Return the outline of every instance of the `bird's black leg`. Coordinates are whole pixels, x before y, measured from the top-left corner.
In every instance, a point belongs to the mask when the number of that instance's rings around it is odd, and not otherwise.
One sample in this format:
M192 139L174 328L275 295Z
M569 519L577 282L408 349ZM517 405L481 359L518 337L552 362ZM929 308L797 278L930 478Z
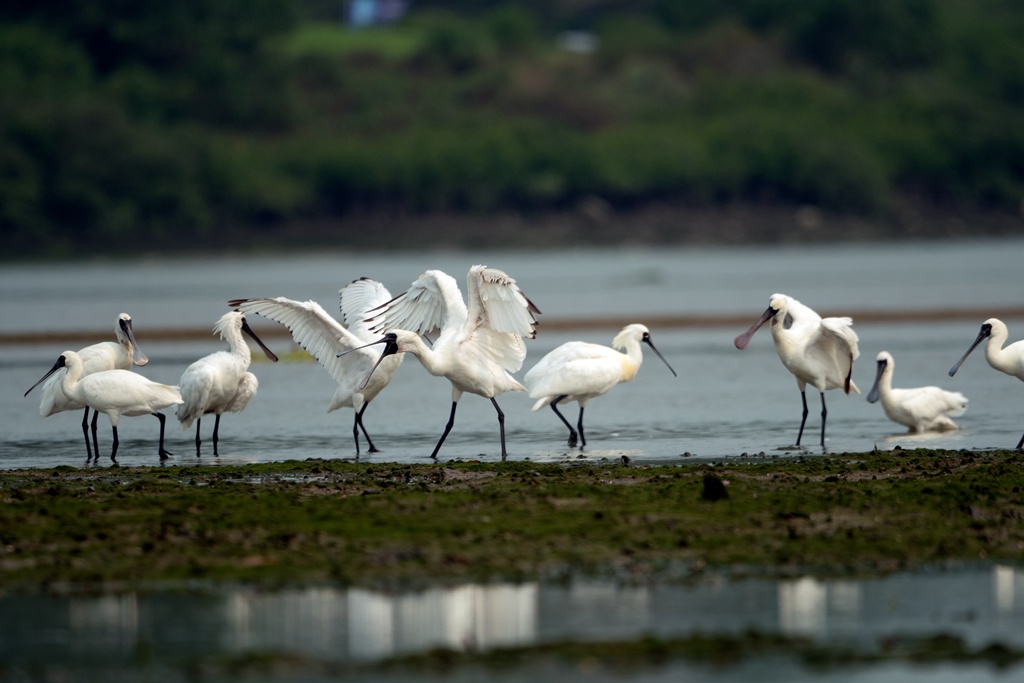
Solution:
M196 438L195 436L196 456L201 457L200 449L201 445L201 418L196 418Z
M505 437L504 420L504 414L493 397L492 396L491 401L497 412L500 429L501 450L503 463L507 457Z
M215 424L213 432L213 437L214 455L219 456L218 448L219 432L219 423L221 418L221 414L217 414L215 418Z
M118 436L117 427L112 425L112 429L113 439L111 455L110 457L112 462L117 463L115 456L119 446L119 441Z
M368 452L373 453L378 452L378 450L373 443L367 431L366 430L362 420L363 414L370 403L364 403L360 410L356 414L356 422L366 439L369 446ZM357 455L358 453L358 440L357 442Z
M159 447L158 450L161 462L173 454L169 452L164 448L165 424L165 417L162 413L154 412L153 415L158 418L160 425Z
M89 463L92 459L92 448L90 442L88 428L88 420L90 408L86 406L82 423L82 428L87 450L87 459L86 463Z
M567 395L562 395L557 397L549 404L553 411L569 430L568 446L571 448L576 447L578 440L578 433L557 408L558 403L567 397Z
M583 419L584 407L581 403L580 407L578 419L578 428L580 440L580 450L583 450L586 444L585 436L583 426Z
M827 412L824 393L820 393L822 409L821 414L821 445L824 449L825 443L825 428Z
M801 392L803 410L802 408L802 418L797 440L796 442L796 446L800 446L801 439L805 424L808 414L808 410L805 391Z
M457 402L453 401L449 420L441 437L430 456L431 459L435 459L443 443L454 425L455 414L457 406Z
M360 454L359 433L359 411L355 411L354 415L353 432L353 436L355 445L356 453L356 461L358 462Z
M91 423L91 432L93 445L93 449L95 460L98 461L99 451L98 445L97 426L99 411L94 411Z
M1018 443L1016 447L1016 450L1022 450L1022 446L1024 446L1024 435L1022 435L1021 439Z

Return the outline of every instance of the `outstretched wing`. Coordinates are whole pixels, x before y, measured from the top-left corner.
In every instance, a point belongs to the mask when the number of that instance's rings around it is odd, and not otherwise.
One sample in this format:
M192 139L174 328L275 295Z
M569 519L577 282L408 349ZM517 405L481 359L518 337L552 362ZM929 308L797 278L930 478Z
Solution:
M364 277L356 280L339 290L340 304L343 325L357 337L367 342L371 341L380 336L371 331L365 320L367 313L392 299L391 294L383 284L374 280Z
M380 334L397 329L407 330L420 334L431 334L449 325L461 326L466 318L466 309L455 279L439 270L427 270L403 293L367 312L366 322L373 333Z
M512 278L502 271L478 265L471 268L467 277L468 304L467 318L460 335L460 343L472 342L473 346L508 372L517 372L521 367L527 353L522 337L534 338L537 323L533 313L541 313L525 296Z
M363 360L359 353L345 355L339 358L337 354L365 344L332 317L315 301L300 302L282 297L277 298L243 299L228 301L229 305L247 314L258 314L284 325L291 333L295 342L311 354L328 372L339 383L352 372L365 372ZM359 364L353 369L353 364Z
M467 277L468 303L468 315L471 326L485 326L497 332L510 333L529 338L535 338L537 322L533 314L540 314L539 310L523 293L514 280L503 271L480 265L471 267Z

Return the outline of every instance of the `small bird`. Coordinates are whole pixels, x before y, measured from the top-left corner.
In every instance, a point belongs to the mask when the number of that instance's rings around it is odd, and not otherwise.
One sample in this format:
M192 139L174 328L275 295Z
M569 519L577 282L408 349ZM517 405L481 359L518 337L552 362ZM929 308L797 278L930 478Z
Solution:
M206 356L189 365L180 378L181 395L184 400L176 411L183 430L190 427L196 421L196 456L200 457L201 445L201 417L212 412L216 417L213 433L214 456L218 455L219 423L224 412L241 412L255 395L258 388L258 379L248 370L251 360L251 353L242 335L243 331L254 339L270 360L275 362L279 359L253 332L247 324L244 314L238 311L229 311L220 318L213 329L229 345L229 351L220 351Z
M363 319L366 312L392 299L391 295L382 283L361 277L340 290L341 325L314 301L299 302L281 297L258 299L237 299L229 301L229 305L247 314L258 314L284 325L292 334L294 341L312 354L339 385L326 409L328 413L343 407L354 408L353 434L357 459L360 453L359 430L363 432L371 453L378 452L363 424L363 415L372 400L388 385L403 359L402 354L388 356L366 384L361 384L374 366L379 354L363 346L380 336L370 332Z
M929 386L907 389L895 389L891 386L894 369L894 361L892 355L886 351L882 351L876 356L877 370L874 384L867 397L869 404L881 400L884 412L889 419L908 428L910 432L922 433L928 431L946 431L959 429L957 425L951 418L962 415L968 407L968 399L960 393L944 390L936 386Z
M523 293L514 280L502 271L481 265L471 267L467 276L467 298L465 302L454 278L438 270L428 270L415 281L407 291L369 312L367 321L375 333L387 332L384 337L367 345L386 344L379 363L388 356L397 353L412 353L430 374L448 379L452 387L452 402L449 420L430 457L434 459L452 428L458 402L465 391L489 399L497 412L500 431L502 461L507 459L503 413L494 397L508 391L527 391L510 373L520 370L526 354L523 338L534 338L537 324L534 314L540 314L539 310ZM436 340L430 348L419 335L440 331Z
M803 405L801 424L796 445L800 444L808 412L805 389L808 384L819 390L821 397L821 447L825 445L826 408L824 391L841 387L846 394L860 392L851 379L853 361L859 356L858 338L852 327L852 319L845 317L822 318L811 309L791 297L778 293L772 295L769 306L755 324L733 341L737 349L745 349L756 331L771 319L771 334L778 354L783 364L796 378Z
M573 449L578 443L581 450L587 445L582 423L584 410L590 400L606 393L619 383L632 381L643 362L641 342L648 344L676 377L676 372L653 344L648 328L641 324L629 324L613 338L612 348L592 343L573 341L560 345L542 358L523 378L531 398L539 399L531 409L536 412L548 404L569 430L568 446ZM558 403L575 401L579 404L578 433L557 408Z
M949 376L953 377L969 354L984 340L988 339L985 349L985 356L990 366L995 369L1024 381L1024 339L1003 347L1009 335L1006 325L1000 320L996 318L990 318L982 324L977 338L956 364L949 370ZM1024 445L1024 434L1016 446L1016 450L1021 450Z
M113 437L111 460L116 463L116 455L119 444L117 426L121 416L135 416L151 414L157 417L160 423L160 435L158 451L161 461L172 455L164 447L165 416L157 411L183 402L177 387L157 383L129 370L117 369L95 372L84 376L84 361L75 351L64 351L50 370L26 392L25 396L41 383L62 368L67 368L61 382L61 389L70 399L107 415L111 422Z
M134 364L140 366L146 365L149 361L135 340L131 317L126 313L120 313L114 328L117 342L102 342L85 347L77 351L83 362L83 375L106 370L119 369L127 370ZM55 373L43 384L40 405L40 414L45 417L64 411L84 409L82 428L87 450L87 463L92 459L95 451L95 459L99 457L97 430L98 411L94 411L91 425L92 446L89 437L89 408L68 398L60 387L64 373Z

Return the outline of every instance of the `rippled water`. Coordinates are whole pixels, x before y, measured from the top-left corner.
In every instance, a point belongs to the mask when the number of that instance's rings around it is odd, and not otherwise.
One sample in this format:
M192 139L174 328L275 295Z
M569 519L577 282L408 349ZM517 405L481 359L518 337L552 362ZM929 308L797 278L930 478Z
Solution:
M509 271L543 312L538 338L529 342L524 372L555 346L572 338L608 344L618 328L545 331L544 320L612 319L641 323L652 317L732 316L743 325L652 327L652 339L680 375L675 379L651 353L635 380L592 402L587 410L588 449L582 453L566 449L564 427L549 410L531 413L532 400L522 394L502 395L510 457L543 460L632 458L641 461L670 462L748 454L791 455L802 408L794 380L780 364L766 329L741 353L731 339L759 317L773 292L784 291L825 314L883 311L977 311L977 316L937 322L856 323L862 355L853 371L861 396L828 392L828 452L918 446L980 449L1013 447L1024 428L1024 389L1017 380L993 371L977 351L954 379L945 374L973 340L988 311L1022 306L1024 240L1007 241L697 249L550 250L545 252L347 254L171 259L0 267L0 333L95 330L97 341L111 338L115 316L123 310L133 315L137 337L152 362L139 371L154 380L174 384L189 362L223 347L220 341L147 341L147 329L211 327L233 297L276 296L317 300L334 311L339 287L362 275L378 278L397 294L426 268L441 268L462 280L468 267L479 261ZM296 458L353 456L351 410L324 414L335 384L315 362L255 363L261 391L244 413L222 418L220 462L248 462ZM63 413L43 420L37 413L38 395L21 396L70 344L3 345L0 363L0 468L84 463L79 414ZM381 451L373 461L418 461L429 455L449 415L450 386L408 358L390 387L367 410L365 422ZM896 356L895 386L936 385L965 393L972 401L958 433L910 437L864 399L874 377L874 356L884 348ZM497 421L490 402L467 394L459 404L455 427L440 454L440 458L499 458ZM156 420L142 417L121 420L119 460L126 464L156 463ZM168 420L169 447L178 463L194 462L192 439ZM808 390L811 410L803 445L817 444L819 403L815 390ZM1024 336L1024 320L1007 319L1012 338ZM110 448L109 425L101 418L101 451ZM271 346L288 352L291 340L277 338ZM256 331L273 329L274 322L257 321Z

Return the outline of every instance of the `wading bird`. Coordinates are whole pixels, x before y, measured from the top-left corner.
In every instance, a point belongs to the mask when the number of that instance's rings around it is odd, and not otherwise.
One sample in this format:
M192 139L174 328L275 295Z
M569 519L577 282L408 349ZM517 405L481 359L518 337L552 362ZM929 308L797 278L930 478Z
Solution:
M387 332L384 338L372 344L386 344L381 360L394 353L412 353L430 374L447 378L452 385L452 402L449 420L430 457L435 458L453 426L457 404L465 391L490 399L497 413L500 430L502 461L507 457L503 413L494 398L506 391L527 391L511 374L521 368L526 352L523 338L534 338L537 323L534 314L541 313L506 273L477 264L469 270L467 277L467 306L454 278L438 270L428 270L417 279L406 292L369 312L367 321L374 332ZM431 333L439 329L439 335L431 348L418 335Z
M951 418L962 415L968 407L968 399L960 393L944 390L936 386L930 386L906 389L895 389L891 386L894 369L894 361L892 355L886 351L882 351L876 356L877 370L874 384L867 397L868 403L874 403L880 400L885 414L890 420L907 427L911 432L942 431L955 430L959 428Z
M363 346L379 337L370 331L363 319L367 311L390 301L392 296L381 283L361 277L339 291L342 322L338 322L314 301L299 302L285 298L241 299L231 300L228 304L247 314L258 314L284 325L292 334L294 341L316 358L339 385L326 409L328 413L343 407L354 408L353 435L357 458L360 454L359 431L363 432L371 453L378 452L363 424L363 415L371 401L388 385L403 358L401 354L387 356L364 386L360 386L378 359L378 353Z
M583 423L584 408L590 400L606 393L619 383L632 381L643 361L641 342L648 344L676 377L675 371L652 343L648 328L641 324L630 324L622 329L612 342L612 348L597 344L575 341L565 343L544 356L523 378L531 398L539 399L531 409L535 412L548 404L569 430L568 447L577 446L577 432L557 408L558 403L575 401L579 404L578 433L580 450L586 445Z
M120 416L135 416L151 414L157 417L160 423L160 435L158 453L162 461L172 454L164 449L165 416L158 411L175 404L182 404L182 399L177 387L157 383L128 370L116 369L97 372L84 376L84 361L75 351L64 351L50 370L35 385L25 392L25 396L46 379L62 368L67 368L61 382L61 389L70 399L107 415L111 422L113 438L111 460L116 463L116 455L119 444L117 427Z
M77 352L83 363L83 376L102 371L116 369L128 370L134 364L142 367L148 363L148 358L141 350L134 336L131 317L126 313L120 313L114 328L117 342L102 342L82 348ZM43 384L39 412L44 418L60 412L84 409L82 429L87 449L87 462L93 458L93 449L97 460L99 456L97 432L97 421L99 412L94 411L91 425L92 437L92 446L89 437L89 408L78 402L72 400L60 389L64 373L55 373Z
M824 391L841 387L846 394L860 392L851 379L853 361L859 356L858 338L852 327L852 320L847 317L822 318L810 308L784 294L773 294L770 300L770 305L755 324L733 341L737 349L745 349L756 331L771 319L771 334L778 354L783 364L796 378L803 404L801 424L796 445L800 444L808 412L805 389L808 384L816 388L821 394L821 446L824 447L827 410Z
M988 339L985 349L985 356L990 366L995 369L1024 381L1024 340L1018 341L1003 348L1009 334L1006 326L1000 319L992 318L987 320L982 324L977 338L956 364L949 370L949 376L953 376L968 356L983 340ZM1024 434L1015 448L1020 451L1024 445Z
M201 416L212 413L216 416L212 437L214 454L218 456L219 422L224 412L241 412L255 395L258 388L258 379L248 370L251 360L251 353L242 335L243 330L257 343L271 361L277 362L278 358L250 329L242 312L230 311L220 318L213 329L229 345L229 351L220 351L206 356L189 365L181 376L179 384L184 402L178 407L176 415L184 431L196 422L196 455L200 457L201 439Z

